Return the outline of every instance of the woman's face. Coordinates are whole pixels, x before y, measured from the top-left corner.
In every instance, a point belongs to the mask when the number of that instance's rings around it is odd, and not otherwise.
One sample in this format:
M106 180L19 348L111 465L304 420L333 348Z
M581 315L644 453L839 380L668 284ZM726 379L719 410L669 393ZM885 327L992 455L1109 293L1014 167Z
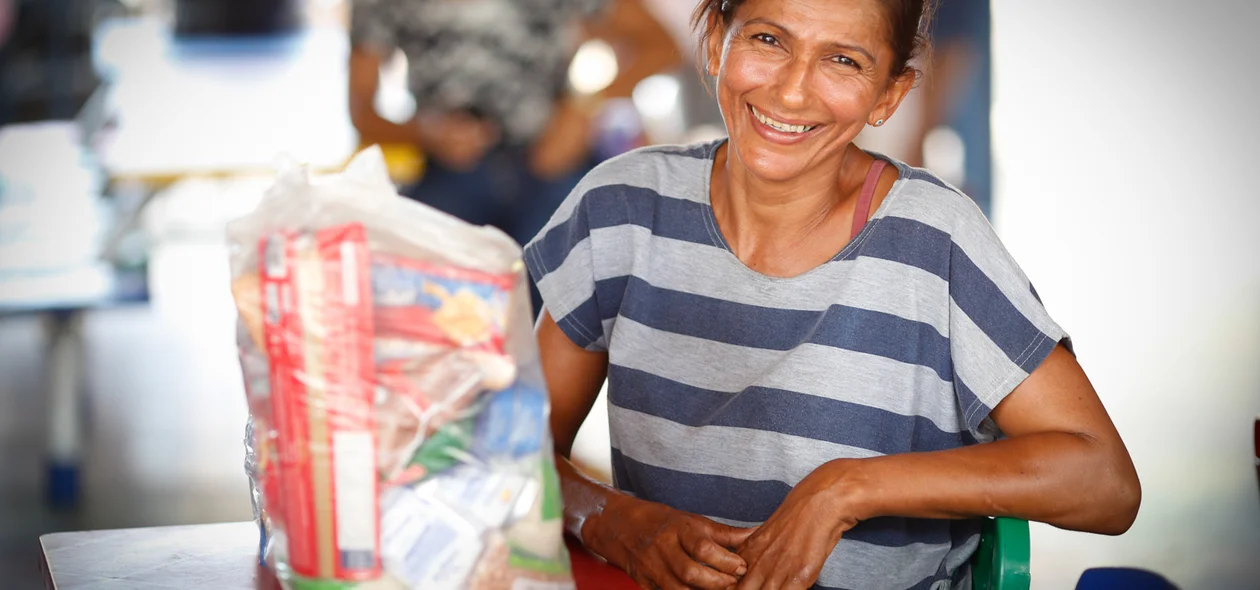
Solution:
M747 0L736 10L729 28L710 38L708 71L717 77L718 99L735 155L751 173L768 181L787 181L819 165L836 166L849 143L869 123L888 118L912 84L913 76L890 77L893 51L887 37L888 27L880 0Z

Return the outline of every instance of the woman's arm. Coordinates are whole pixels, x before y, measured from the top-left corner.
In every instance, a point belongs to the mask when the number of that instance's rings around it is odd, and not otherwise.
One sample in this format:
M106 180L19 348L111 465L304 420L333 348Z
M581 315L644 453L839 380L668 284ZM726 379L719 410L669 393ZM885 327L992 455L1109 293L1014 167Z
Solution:
M992 418L1008 438L990 443L942 452L888 456L838 466L835 470L840 496L860 520L883 515L934 518L961 518L979 516L1009 516L1048 523L1061 528L1111 535L1124 534L1135 520L1140 504L1141 491L1137 473L1124 444L1082 368L1067 350L1059 345L1024 382L992 410Z
M628 573L643 587L670 590L697 588L720 590L732 586L747 568L744 561L728 549L739 544L751 533L751 529L738 529L623 494L586 476L568 460L577 431L592 407L607 373L608 354L588 351L574 344L544 309L536 330L543 370L551 398L551 423L564 505L565 527L589 548Z
M825 559L845 532L863 520L883 516L930 518L962 518L986 516L1007 516L1045 522L1062 528L1113 535L1124 533L1135 520L1140 502L1140 484L1129 454L1097 395L1077 361L1064 347L1058 346L1029 377L993 409L991 416L1008 438L989 443L944 451L891 455L877 458L833 461L818 468L795 487L772 517L739 550L751 567L740 589L768 587L805 588L815 580Z
M549 391L551 407L550 422L558 468L562 484L566 529L581 540L581 525L592 515L601 512L609 497L616 492L579 471L569 460L574 440L581 425L594 405L607 372L608 360L606 353L588 351L574 344L559 328L545 309L537 324L536 331L542 367Z

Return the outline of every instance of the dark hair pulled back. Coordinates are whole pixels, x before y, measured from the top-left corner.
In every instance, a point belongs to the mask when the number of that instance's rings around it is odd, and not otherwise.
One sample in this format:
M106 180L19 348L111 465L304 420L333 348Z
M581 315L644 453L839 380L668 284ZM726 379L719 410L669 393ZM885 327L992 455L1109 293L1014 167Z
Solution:
M891 66L891 74L898 76L908 73L912 70L910 62L929 46L928 33L933 4L933 0L879 0L885 10L888 39L893 50L894 60ZM693 30L699 34L701 52L705 51L708 40L722 28L730 25L736 11L747 0L701 0L693 13L691 23Z

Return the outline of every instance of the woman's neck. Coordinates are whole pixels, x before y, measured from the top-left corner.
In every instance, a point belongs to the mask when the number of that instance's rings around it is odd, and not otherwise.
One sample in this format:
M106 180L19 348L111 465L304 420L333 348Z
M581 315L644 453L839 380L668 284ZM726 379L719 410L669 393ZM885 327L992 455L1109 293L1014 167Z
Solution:
M835 163L824 163L814 167L811 172L785 182L771 182L751 174L732 152L728 142L716 156L711 193L714 211L727 242L738 257L751 267L788 267L817 265L811 258L822 258L817 264L833 256L847 241L847 231L836 231L852 219L852 200L858 189L849 179L854 176L850 171L855 164L860 165L860 150L851 144ZM817 240L819 236L836 239Z

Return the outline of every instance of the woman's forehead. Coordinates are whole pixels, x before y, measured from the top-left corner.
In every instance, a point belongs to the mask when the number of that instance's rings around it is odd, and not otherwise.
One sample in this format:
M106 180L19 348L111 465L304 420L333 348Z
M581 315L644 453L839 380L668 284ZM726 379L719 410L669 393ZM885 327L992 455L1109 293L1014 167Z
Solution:
M883 41L888 30L885 9L880 0L745 0L735 14L740 24L753 22L773 24L802 39L825 42L832 41L844 44L851 44L855 42L877 43Z

